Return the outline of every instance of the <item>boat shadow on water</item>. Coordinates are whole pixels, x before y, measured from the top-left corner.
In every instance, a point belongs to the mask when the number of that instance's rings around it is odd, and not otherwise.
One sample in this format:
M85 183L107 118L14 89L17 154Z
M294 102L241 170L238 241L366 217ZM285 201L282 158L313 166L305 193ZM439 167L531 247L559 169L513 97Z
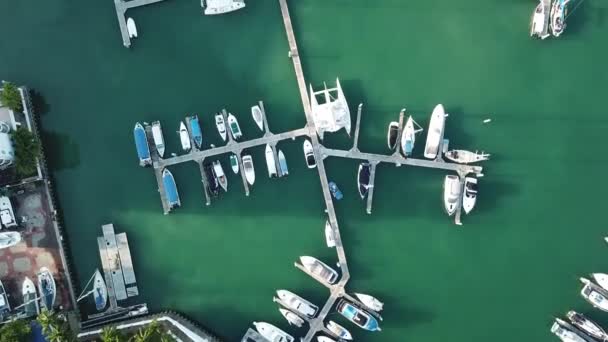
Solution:
M566 28L562 37L568 40L570 36L579 35L586 29L593 27L605 27L608 22L608 7L604 6L603 7L597 6L591 8L593 3L586 0L572 0L568 5L568 13L566 19Z

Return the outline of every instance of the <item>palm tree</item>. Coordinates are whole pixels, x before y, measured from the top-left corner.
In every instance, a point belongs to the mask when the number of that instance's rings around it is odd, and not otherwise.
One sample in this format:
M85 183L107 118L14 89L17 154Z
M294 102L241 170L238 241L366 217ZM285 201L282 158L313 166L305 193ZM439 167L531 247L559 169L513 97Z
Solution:
M157 341L164 342L168 342L173 340L169 335L165 333L159 323L155 320L148 324L146 327L142 327L135 335L131 337L130 342L152 342Z
M0 92L0 102L5 106L9 108L14 111L21 112L22 108L21 95L17 87L13 84L9 82L5 82L2 85L2 89Z
M57 315L47 310L42 310L37 319L38 323L41 325L43 333L49 342L69 342L75 340L75 339L71 331L65 318L57 316Z
M114 327L105 327L102 329L101 336L101 341L104 342L126 342L126 340L124 336Z
M26 341L30 339L31 329L28 321L21 319L17 320L11 321L3 325L0 329L0 342Z

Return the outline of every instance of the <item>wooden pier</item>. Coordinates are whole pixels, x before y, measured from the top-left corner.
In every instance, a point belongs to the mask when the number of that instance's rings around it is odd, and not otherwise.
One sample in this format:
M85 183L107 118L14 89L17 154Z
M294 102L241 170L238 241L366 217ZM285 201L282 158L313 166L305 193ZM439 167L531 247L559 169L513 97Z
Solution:
M121 34L124 47L130 48L131 43L127 27L125 14L128 9L143 6L160 2L165 0L133 0L129 1L119 0L114 0L115 8Z

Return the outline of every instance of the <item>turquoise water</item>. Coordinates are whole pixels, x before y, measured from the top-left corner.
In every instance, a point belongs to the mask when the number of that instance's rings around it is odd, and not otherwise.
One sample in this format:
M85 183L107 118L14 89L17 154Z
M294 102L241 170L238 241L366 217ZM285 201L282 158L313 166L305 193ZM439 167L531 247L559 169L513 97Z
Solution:
M404 106L425 128L434 105L442 102L449 113L445 132L453 147L485 150L493 154L480 181L479 203L462 227L456 227L442 211L441 192L444 171L381 165L377 173L373 215L367 215L355 189L356 161L327 158L328 177L338 183L346 198L336 205L352 277L348 290L373 294L386 302L381 333L367 333L345 322L357 341L556 341L548 331L553 317L574 308L608 326L608 319L580 299L578 276L605 271L604 195L608 189L603 179L608 161L603 149L608 122L603 104L608 76L605 66L608 5L587 0L568 20L567 32L558 40L537 41L528 38L528 25L535 1L430 0L425 2L338 0L327 2L292 2L291 9L307 80L317 86L339 77L354 114L357 103L364 102L360 149L384 154L386 128ZM250 197L243 196L239 178L229 173L230 192L206 208L196 163L172 167L184 207L163 217L153 172L138 166L132 135L134 122L161 120L170 152L179 152L178 123L186 114L199 113L205 142L219 144L212 115L224 107L239 116L246 139L261 135L249 117L249 106L263 99L273 132L302 127L305 122L277 2L249 2L246 10L225 17L201 17L197 1L175 0L131 11L141 35L128 50L122 46L111 0L77 4L64 0L43 3L26 0L0 3L0 20L12 30L0 42L0 72L2 78L32 87L43 95L42 128L79 280L82 286L99 262L95 238L106 221L128 233L142 299L154 309L172 308L184 312L230 341L239 339L251 321L266 320L288 329L271 298L277 288L287 288L321 305L327 290L291 265L299 255L314 255L333 265L335 252L325 247L323 239L323 205L317 173L305 169L300 140L280 144L288 159L291 176L276 181L265 178L263 146L252 150L258 175ZM347 147L347 138L341 135L327 137L327 145ZM228 171L227 155L221 159ZM414 153L421 154L421 141Z

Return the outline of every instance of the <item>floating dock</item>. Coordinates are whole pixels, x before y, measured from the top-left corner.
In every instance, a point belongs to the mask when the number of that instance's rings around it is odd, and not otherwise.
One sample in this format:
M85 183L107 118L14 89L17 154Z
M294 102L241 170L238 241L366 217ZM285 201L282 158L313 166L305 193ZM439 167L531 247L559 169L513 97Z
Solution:
M127 27L125 14L128 9L143 6L160 2L165 0L133 0L129 1L119 0L114 0L115 8L121 34L124 47L130 48L131 43Z

